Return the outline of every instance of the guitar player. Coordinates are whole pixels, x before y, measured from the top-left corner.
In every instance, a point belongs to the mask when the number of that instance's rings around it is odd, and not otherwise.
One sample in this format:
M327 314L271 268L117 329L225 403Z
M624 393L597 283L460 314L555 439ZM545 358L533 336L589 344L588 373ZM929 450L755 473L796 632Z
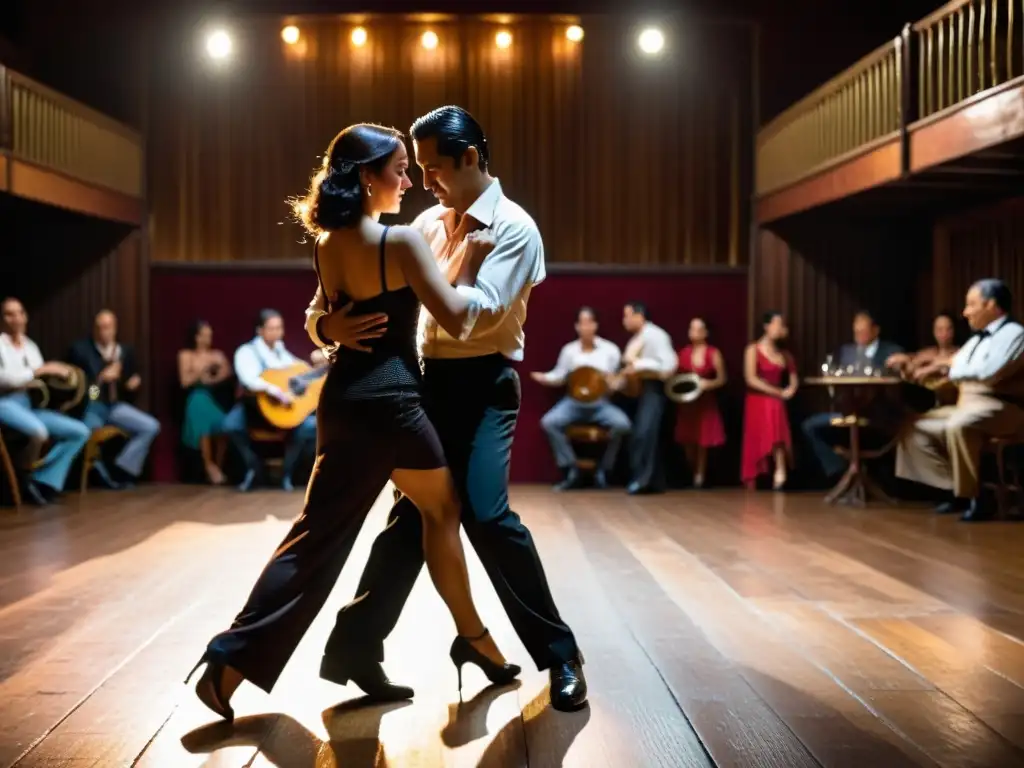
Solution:
M292 395L262 379L261 375L268 369L281 369L303 362L289 352L283 343L284 329L282 316L274 309L265 309L260 312L254 338L237 349L234 356L234 370L245 393L224 418L223 428L245 463L246 473L238 489L243 492L249 491L262 478L262 465L252 446L248 431L250 426L269 428L255 406L255 395L265 393L284 404L291 402ZM284 490L293 491L292 477L296 465L303 455L314 453L316 442L316 417L314 412L288 435L282 469L282 486ZM314 357L314 365L321 361Z

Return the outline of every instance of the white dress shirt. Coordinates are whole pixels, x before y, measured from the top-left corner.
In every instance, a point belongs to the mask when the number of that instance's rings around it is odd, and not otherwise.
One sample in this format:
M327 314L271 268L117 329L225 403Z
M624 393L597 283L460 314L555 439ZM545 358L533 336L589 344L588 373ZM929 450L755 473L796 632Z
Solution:
M0 391L9 391L21 389L35 378L34 371L43 365L44 361L37 345L27 337L23 336L21 346L16 346L11 336L6 333L0 333Z
M1011 364L1020 360L1024 351L1024 327L1004 316L989 324L982 333L976 335L969 339L954 357L948 375L950 380L959 382L972 381L984 384L998 378L1000 373Z
M528 299L533 286L542 282L546 275L543 244L535 223L522 207L505 197L499 182L496 178L465 213L457 227L455 210L439 205L430 208L415 219L411 226L423 234L436 258L440 268L452 282L457 275L466 252L465 235L479 224L491 231L496 241L495 246L483 261L473 286L457 286L457 292L480 303L480 310L468 338L460 340L447 333L425 309L421 310L419 340L421 354L427 358L465 358L500 353L512 360L522 360L525 341L524 329ZM316 332L316 321L325 314L326 302L319 288L306 313L306 327L311 339L320 347L327 346Z
M283 341L279 340L270 348L261 336L256 336L252 341L239 347L234 354L234 368L236 376L244 388L252 392L275 392L279 389L262 379L261 375L265 370L285 368L301 361L289 352L285 347Z
M591 367L608 374L617 372L620 366L621 353L617 345L600 337L595 337L592 350L584 350L582 342L578 339L567 344L562 348L554 368L543 375L546 381L553 385L562 384L571 372L582 367Z
M678 365L678 357L668 333L650 321L646 321L642 329L633 336L627 344L623 357L626 363L632 363L636 372L647 372L655 374L657 378L666 379L676 372Z

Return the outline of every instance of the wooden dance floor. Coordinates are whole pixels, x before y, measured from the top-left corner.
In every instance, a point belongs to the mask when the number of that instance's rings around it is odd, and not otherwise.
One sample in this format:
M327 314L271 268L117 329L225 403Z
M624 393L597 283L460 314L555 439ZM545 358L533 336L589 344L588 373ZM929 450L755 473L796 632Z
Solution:
M168 486L119 494L91 492L83 504L20 514L0 510L0 768L155 766L170 768L450 766L560 766L635 768L679 766L745 766L756 768L947 766L989 768L1024 766L1024 525L963 525L919 509L857 511L825 507L817 496L710 491L631 499L620 492L563 494L529 486L514 489L514 506L533 529L559 605L584 647L591 693L588 710L559 714L547 706L547 676L533 670L474 555L470 555L474 588L484 616L508 656L528 667L518 687L488 688L478 670L467 671L466 703L459 707L455 673L446 656L454 625L424 573L387 648L387 672L417 689L414 703L361 708L353 690L330 685L317 677L320 652L337 608L351 596L371 539L384 523L387 498L380 499L330 600L270 697L246 684L235 697L236 726L217 725L182 682L210 635L230 622L259 570L302 503L302 495L267 492L243 496L228 490Z

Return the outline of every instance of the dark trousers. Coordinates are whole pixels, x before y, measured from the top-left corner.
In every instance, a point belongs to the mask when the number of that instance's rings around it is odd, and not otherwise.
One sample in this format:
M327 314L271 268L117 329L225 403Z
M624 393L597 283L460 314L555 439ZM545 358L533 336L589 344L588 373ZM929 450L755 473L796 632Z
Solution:
M662 428L667 400L664 391L664 383L658 380L645 380L638 401L634 418L630 449L631 480L643 488L662 490L666 485L662 444Z
M538 668L542 670L579 656L574 634L559 616L530 532L508 505L508 476L511 448L520 402L520 377L503 357L496 355L462 360L426 360L423 404L440 438L462 502L462 521L469 539L480 558L510 620ZM376 539L358 587L356 599L340 611L324 654L343 656L353 664L383 660L383 641L392 632L424 563L421 518L413 504L403 497L392 509L386 529Z
M416 399L398 403L332 402L326 387L318 409L319 452L307 487L305 507L259 577L244 606L228 630L216 636L209 642L208 653L213 659L233 667L257 687L270 692L301 639L322 608L338 578L366 516L387 483L396 464L401 425L408 421L410 413L422 415Z
M842 438L842 432L831 425L832 418L839 418L842 414L829 412L815 414L804 420L801 425L801 429L818 465L827 478L832 478L841 474L847 469L849 463L846 459L835 452L834 447Z

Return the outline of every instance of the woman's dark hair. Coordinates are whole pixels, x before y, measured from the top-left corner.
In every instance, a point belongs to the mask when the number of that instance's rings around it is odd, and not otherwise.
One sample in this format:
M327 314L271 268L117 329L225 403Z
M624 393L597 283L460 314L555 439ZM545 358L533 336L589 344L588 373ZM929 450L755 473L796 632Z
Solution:
M709 338L712 334L712 329L711 325L707 319L703 316L699 315L696 315L691 318L690 322L691 324L694 320L698 320L704 324L707 337Z
M312 178L308 193L302 198L291 200L292 208L299 220L310 234L317 236L323 232L354 226L359 220L363 211L363 190L360 178L360 170L365 168L374 173L380 173L386 166L393 154L404 141L404 135L395 129L373 124L355 124L344 129L332 140L325 154L322 167Z
M440 156L453 158L457 168L465 152L469 147L476 147L479 156L478 167L480 171L486 172L488 168L489 156L486 137L481 126L469 112L459 106L442 106L416 119L409 130L413 139L418 142L433 138L437 140L437 151Z
M782 317L783 313L779 311L773 310L769 310L762 314L761 322L761 326L763 327L769 324L777 317Z
M953 329L953 343L959 346L962 342L963 337L966 335L964 327L965 324L961 316L949 310L943 309L935 314L932 320L933 326L935 321L941 318L945 318L949 320Z
M196 349L196 337L203 328L212 326L210 322L201 318L197 318L189 325L185 341L185 348L190 349Z

